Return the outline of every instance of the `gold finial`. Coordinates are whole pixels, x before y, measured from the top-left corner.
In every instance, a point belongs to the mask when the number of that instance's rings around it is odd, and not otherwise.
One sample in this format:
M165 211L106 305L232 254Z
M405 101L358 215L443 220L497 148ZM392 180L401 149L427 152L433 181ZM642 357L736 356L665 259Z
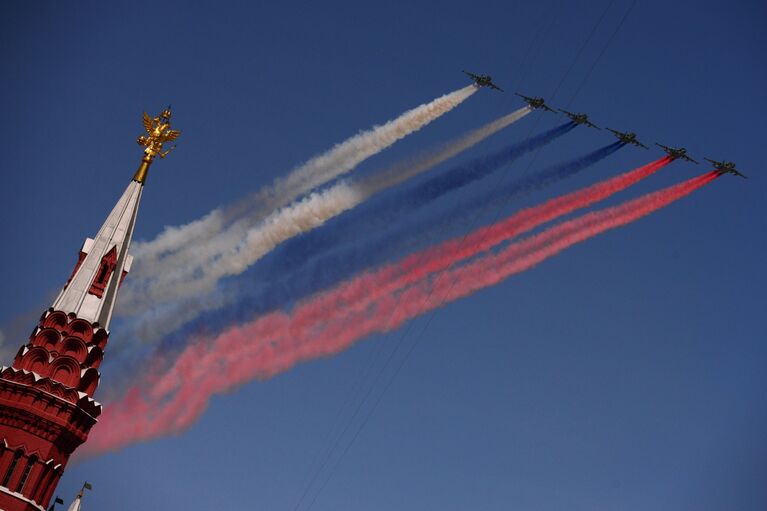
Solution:
M176 146L174 145L169 149L163 152L163 143L175 140L181 134L181 130L175 130L170 128L171 107L169 106L157 117L151 118L145 111L143 115L143 122L147 135L138 136L137 143L145 147L141 164L133 179L138 182L143 184L146 179L149 167L155 157L165 158Z

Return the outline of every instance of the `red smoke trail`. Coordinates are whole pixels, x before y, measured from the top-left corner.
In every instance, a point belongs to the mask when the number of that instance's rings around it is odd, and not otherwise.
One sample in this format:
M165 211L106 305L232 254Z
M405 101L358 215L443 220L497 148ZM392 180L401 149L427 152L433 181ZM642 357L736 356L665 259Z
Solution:
M541 205L523 210L500 222L477 230L465 237L446 242L407 257L399 264L388 265L374 271L366 273L339 285L329 291L319 293L303 304L296 307L291 315L281 311L268 314L249 324L247 336L253 339L273 339L276 332L289 330L289 336L296 337L310 325L322 324L329 315L341 311L346 315L365 312L373 301L420 280L429 274L443 270L466 258L474 256L516 236L577 209L586 207L626 188L651 175L672 161L667 156L649 164L575 192L551 200ZM171 375L161 379L153 388L154 397L161 397L174 390L177 382ZM205 370L205 364L199 364L201 354L187 350L188 366ZM175 362L176 366L184 365L183 357Z
M543 224L603 200L653 174L674 160L669 157L665 157L641 167L583 189L553 199L541 205L525 209L498 223L479 229L464 237L451 240L407 257L398 267L404 271L409 272L408 279L415 280L427 274L442 270L461 260L491 249L498 244L525 233Z
M191 424L204 410L210 397L255 378L265 378L287 369L299 361L335 353L372 333L393 330L411 318L500 281L515 273L526 270L572 245L610 229L627 224L675 201L714 179L716 172L705 175L617 206L570 220L510 246L499 252L420 280L404 279L415 284L400 291L370 294L370 287L361 307L345 307L346 292L357 295L356 284L353 280L339 288L340 293L327 292L298 306L292 315L278 312L262 317L247 325L230 329L211 343L190 346L177 360L151 393L145 396L139 388L132 389L121 403L111 408L114 412L105 414L98 429L86 446L86 452L94 453L116 448L129 443L179 431ZM580 191L548 203L558 203L565 209L565 197L577 197ZM336 308L325 314L334 297ZM438 300L430 300L433 294Z
M368 306L368 310L332 319L326 322L322 331L317 335L307 339L307 345L301 344L298 351L289 355L298 357L293 362L333 353L370 334L396 329L406 321L442 305L497 283L513 274L526 270L569 247L608 230L628 224L685 196L716 178L717 174L713 172L608 209L587 214L555 226L529 238L513 244L500 252L483 257L468 264L447 270L428 279L424 279L398 293L391 293L380 297ZM437 300L429 300L432 295Z

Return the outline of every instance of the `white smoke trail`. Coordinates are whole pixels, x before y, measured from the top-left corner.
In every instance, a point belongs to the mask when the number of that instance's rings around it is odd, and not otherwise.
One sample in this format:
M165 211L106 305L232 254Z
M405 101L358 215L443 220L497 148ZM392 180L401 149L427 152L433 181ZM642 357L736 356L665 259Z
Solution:
M473 85L469 85L405 112L395 119L357 134L294 169L285 178L279 179L250 197L226 209L217 209L200 219L179 227L167 227L154 241L134 243L132 249L136 263L123 291L118 310L120 314L134 314L153 306L143 300L134 301L132 289L140 289L147 285L145 281L173 269L194 264L203 264L215 255L206 246L230 246L247 233L254 223L262 219L275 209L284 206L300 196L319 186L351 171L363 161L387 148L406 136L420 129L456 107L471 96L478 88Z
M167 227L154 241L134 243L133 250L137 265L134 269L133 280L137 273L161 273L166 265L172 268L176 264L169 255L186 248L192 243L200 243L216 234L228 220L241 216L248 216L253 222L271 211L287 204L299 196L352 170L363 161L382 151L404 137L420 129L455 108L477 91L477 86L469 85L407 111L395 119L357 134L294 169L284 178L276 180L271 186L266 187L247 199L223 210L217 209L200 219L180 227Z
M533 110L528 105L515 111L503 116L432 152L420 156L416 159L400 163L361 182L356 186L369 196L405 181L443 162L468 149L485 139L521 119Z
M436 150L392 167L359 182L342 181L324 191L316 192L289 206L275 211L260 223L247 230L236 243L231 243L239 236L239 232L217 238L220 245L209 244L200 248L209 257L200 264L185 265L157 276L142 289L143 299L148 303L167 303L171 301L183 303L183 307L174 307L172 315L156 311L147 312L140 319L140 337L149 340L165 335L198 316L202 311L219 308L223 303L221 297L210 299L220 279L241 273L282 242L320 226L330 219L358 205L378 193L428 170L476 144L527 115L532 109L525 107L491 122Z
M181 247L210 237L221 231L225 224L224 215L221 209L217 208L198 220L179 226L167 226L152 242L144 242L138 241L132 244L131 252L137 262L134 273L146 278L161 272L162 268L159 261L160 257L177 250Z
M396 119L388 122L384 125L359 134L336 146L329 152L314 158L291 173L283 180L278 180L274 187L274 195L296 197L351 170L363 161L443 115L457 106L478 90L474 85L470 85L406 112Z

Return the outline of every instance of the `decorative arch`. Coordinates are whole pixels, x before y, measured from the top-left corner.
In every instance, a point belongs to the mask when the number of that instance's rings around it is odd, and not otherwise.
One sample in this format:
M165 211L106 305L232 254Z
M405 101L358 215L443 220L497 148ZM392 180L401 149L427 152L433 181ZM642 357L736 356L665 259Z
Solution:
M108 341L108 334L106 330L100 327L95 333L92 340L92 343L97 345L101 350L104 350Z
M103 360L104 354L103 350L97 346L92 346L85 361L85 365L89 367L98 368Z
M62 399L67 400L68 396L66 390L65 384L49 379L47 382L49 384L49 388L48 392L53 395Z
M48 372L49 358L49 352L44 348L39 346L35 346L30 349L27 352L21 359L20 368L29 371L34 372L42 376L46 376Z
M10 381L14 381L26 385L31 385L35 383L35 376L31 373L22 369L22 368L17 366L12 368L7 368L0 373L3 378Z
M33 346L40 346L48 350L53 349L59 341L61 337L58 331L53 328L47 327L40 330L35 336L32 342Z
M78 337L67 337L62 342L58 350L60 356L69 356L75 359L79 364L83 363L88 355L88 351L85 342Z
M85 370L81 377L80 384L78 390L84 392L92 397L96 390L99 382L100 376L98 370L94 368L90 368Z
M78 363L74 358L67 356L60 356L53 361L50 365L49 374L49 378L62 384L69 387L76 388L78 387L80 379L80 367Z
M67 317L65 313L61 311L55 311L48 314L45 318L43 322L43 328L49 327L52 328L62 329L66 326L67 322Z
M83 319L73 319L64 329L65 334L82 338L86 343L90 342L93 336L93 328L89 322Z
M61 395L57 395L55 390L62 386L51 380L51 379L47 377L41 381L35 386L39 389L49 394L56 395L59 397L63 397Z

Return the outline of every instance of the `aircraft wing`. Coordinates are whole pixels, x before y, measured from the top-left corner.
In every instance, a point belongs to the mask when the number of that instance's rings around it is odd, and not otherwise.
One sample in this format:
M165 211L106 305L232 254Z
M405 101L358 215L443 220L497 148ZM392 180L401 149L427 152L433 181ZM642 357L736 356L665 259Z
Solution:
M721 162L711 159L704 157L705 160L709 162L717 168L723 166L723 162Z
M588 127L596 128L597 129L602 129L590 121L586 120L585 123Z
M479 76L473 73L463 70L463 72L472 78L472 79L477 80L480 78Z
M699 162L690 157L686 155L684 155L683 158L684 159L690 162L697 164L699 164Z
M637 140L635 140L636 145L643 148L648 149L650 149L647 146Z
M496 85L491 82L487 85L493 89L503 92L503 89L502 89Z
M609 131L616 135L622 135L622 133L616 130L609 128L605 128Z
M533 98L529 97L519 93L515 92L515 96L516 95L522 98L527 102L532 101Z
M548 106L545 103L541 105L541 109L542 107L543 109L551 112L555 114L557 114L557 112L553 109Z

